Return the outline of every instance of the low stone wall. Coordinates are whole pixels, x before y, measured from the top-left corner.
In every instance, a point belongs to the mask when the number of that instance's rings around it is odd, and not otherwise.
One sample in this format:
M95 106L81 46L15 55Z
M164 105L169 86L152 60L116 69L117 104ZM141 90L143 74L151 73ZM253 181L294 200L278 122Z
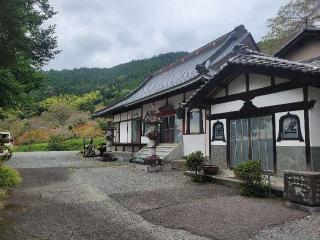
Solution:
M211 164L215 165L219 167L219 169L227 169L227 152L226 154L227 149L225 145L211 145L211 155L210 164Z
M282 176L283 176L283 174L284 170L305 171L307 170L306 160L306 156L305 147L299 146L277 146L277 175Z

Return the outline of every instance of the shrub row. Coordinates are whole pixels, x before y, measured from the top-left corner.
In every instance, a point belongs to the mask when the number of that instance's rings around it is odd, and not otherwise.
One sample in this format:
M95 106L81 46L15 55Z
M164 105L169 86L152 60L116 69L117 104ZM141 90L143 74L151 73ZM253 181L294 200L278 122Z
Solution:
M83 149L83 139L77 138L79 139L75 139L63 140L59 139L59 140L55 139L45 143L39 143L24 145L15 146L13 149L14 152L22 152L43 151L55 151L53 150L59 151L63 150L64 151L78 151ZM95 146L97 146L102 143L105 142L104 138L100 137L101 138L95 138L94 141Z

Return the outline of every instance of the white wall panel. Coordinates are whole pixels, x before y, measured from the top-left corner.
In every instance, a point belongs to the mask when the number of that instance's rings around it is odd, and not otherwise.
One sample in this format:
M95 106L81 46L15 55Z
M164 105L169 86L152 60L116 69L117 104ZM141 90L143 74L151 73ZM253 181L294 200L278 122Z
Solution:
M205 134L198 134L194 135L183 135L184 151L184 155L187 155L195 151L202 151L204 155L205 153L206 155L206 138Z
M236 101L235 101L224 103L219 104L211 105L211 114L216 114L228 112L233 111L239 111L243 105L244 102L242 100L238 100Z
M229 83L228 88L228 94L230 95L245 92L246 90L246 86L245 75L243 74L241 75L233 80L233 81Z
M120 125L120 143L127 143L127 136L128 138L127 131L127 122L125 121L126 122L121 122Z
M300 88L299 89L295 89L281 92L272 94L265 95L257 97L252 100L253 104L258 107L262 107L275 105L284 104L290 103L303 101L303 90L304 89Z
M253 90L257 89L271 86L271 77L269 76L257 74L250 74L249 77L249 90Z

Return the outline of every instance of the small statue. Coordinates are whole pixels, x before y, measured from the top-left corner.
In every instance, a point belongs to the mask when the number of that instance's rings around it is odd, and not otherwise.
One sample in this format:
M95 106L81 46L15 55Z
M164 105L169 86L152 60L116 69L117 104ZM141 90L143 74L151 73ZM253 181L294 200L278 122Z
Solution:
M84 149L83 156L86 157L94 157L96 156L94 148L94 145L93 138L91 138L89 144L86 145L85 138L84 141Z

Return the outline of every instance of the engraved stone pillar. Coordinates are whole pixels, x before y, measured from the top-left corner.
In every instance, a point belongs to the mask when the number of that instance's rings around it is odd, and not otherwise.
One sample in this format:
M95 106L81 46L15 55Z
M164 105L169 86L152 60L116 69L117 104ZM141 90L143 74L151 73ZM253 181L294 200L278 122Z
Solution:
M284 171L284 197L287 201L306 206L311 207L320 207L320 172L311 172L289 171Z

